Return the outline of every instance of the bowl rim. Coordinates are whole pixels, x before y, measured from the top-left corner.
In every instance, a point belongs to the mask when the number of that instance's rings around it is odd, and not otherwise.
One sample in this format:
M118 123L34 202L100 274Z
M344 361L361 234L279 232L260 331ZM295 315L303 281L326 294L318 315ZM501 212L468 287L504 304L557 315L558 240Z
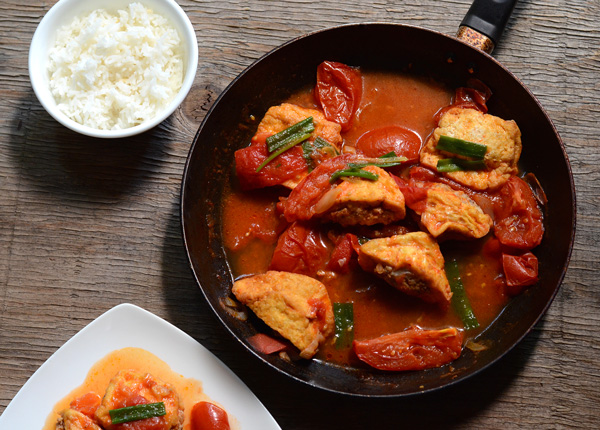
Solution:
M196 76L198 65L198 44L196 34L192 24L188 16L175 0L108 0L99 5L93 0L58 0L43 17L32 36L28 57L28 72L33 90L41 105L57 122L74 131L87 136L101 138L121 138L140 134L158 125L173 113L183 101L191 89ZM115 130L103 130L90 127L74 121L59 110L49 89L45 65L50 47L54 43L56 30L61 26L66 24L76 16L101 8L111 10L122 9L132 3L141 3L165 17L178 32L181 40L184 53L184 76L181 87L175 97L154 117L142 123L132 127Z

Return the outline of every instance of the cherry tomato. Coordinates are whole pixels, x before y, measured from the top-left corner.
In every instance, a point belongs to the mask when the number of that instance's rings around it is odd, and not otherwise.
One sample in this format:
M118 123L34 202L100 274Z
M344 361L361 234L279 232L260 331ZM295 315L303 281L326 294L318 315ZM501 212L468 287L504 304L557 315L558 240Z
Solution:
M77 398L70 403L70 408L74 409L91 418L94 418L96 410L99 406L101 402L101 397L95 393L91 392Z
M407 158L410 163L418 160L422 142L420 136L411 130L398 126L388 126L376 129L367 132L361 136L356 143L356 149L361 153L369 157L379 157L393 151L398 156L403 156Z
M353 256L358 253L355 250L359 248L358 238L354 234L346 233L337 243L327 264L327 269L340 273L346 273L350 271Z
M379 370L399 371L418 370L441 366L450 362L459 357L462 348L463 332L453 327L439 330L427 330L414 326L404 331L365 341L353 341L353 347L354 351L360 360Z
M266 141L268 134L261 134L253 137L250 146L239 150L235 152L236 171L242 188L247 190L269 186L279 185L286 181L294 178L303 173L308 171L306 161L304 160L302 148L298 145L283 153L266 165L257 174L256 170L268 156L268 151Z
M517 177L513 177L498 191L498 197L495 201L494 211L495 215L494 231L496 236L502 244L508 246L523 250L532 249L540 243L544 234L543 217L532 191L525 181Z
M341 125L343 131L350 129L354 115L359 105L362 94L362 77L359 70L337 62L325 61L317 67L317 81L314 93L317 101L320 105L326 118Z
M315 275L318 270L322 267L328 256L328 249L321 239L320 234L316 231L304 225L295 222L280 236L268 270L273 270L297 273L307 275Z
M506 279L507 289L508 294L513 296L518 294L527 286L535 284L538 279L538 259L532 252L526 252L526 253L519 255L502 254L502 262Z
M191 430L230 430L229 420L227 414L223 409L212 403L208 402L198 402L193 407L191 413Z

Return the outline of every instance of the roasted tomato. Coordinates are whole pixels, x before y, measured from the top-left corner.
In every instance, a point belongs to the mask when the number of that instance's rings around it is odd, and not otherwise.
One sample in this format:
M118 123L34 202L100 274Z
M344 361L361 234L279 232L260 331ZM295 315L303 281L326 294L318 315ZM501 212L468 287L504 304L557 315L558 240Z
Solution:
M321 107L326 118L341 125L343 131L347 131L351 126L354 115L359 105L362 95L362 77L359 70L337 62L325 61L318 66L317 71L317 81L314 93L316 101Z
M191 430L229 430L230 426L227 414L223 409L212 403L208 402L199 402L194 405L191 414Z
M529 250L540 244L544 233L543 217L532 191L525 181L517 177L512 177L500 190L495 201L494 212L495 216L494 231L496 236L503 245L523 250Z
M250 146L241 149L235 152L235 159L237 176L243 189L252 189L270 186L279 185L288 180L295 178L304 172L308 172L308 168L303 156L303 152L301 147L297 146L283 153L266 165L258 172L255 171L269 155L267 147L266 140L269 135L265 134L261 134L253 137Z
M418 134L406 128L398 126L387 126L366 132L357 141L355 146L358 151L368 157L379 157L394 151L397 156L402 156L406 157L408 162L414 162L418 160L422 142Z
M502 263L506 280L508 294L513 296L519 294L527 286L529 286L537 282L538 278L538 259L532 252L527 252L519 255L502 254Z
M294 223L280 236L268 270L272 270L309 275L314 275L322 266L327 259L329 253L327 248L318 232L305 225L298 223Z
M439 367L452 361L459 357L462 350L463 332L453 327L439 330L425 330L415 325L404 331L365 341L353 341L354 351L360 360L379 370L397 371L420 370L435 367Z
M348 233L338 240L327 264L327 269L340 273L347 273L351 267L352 257L358 253L355 251L361 247L356 236L352 234Z

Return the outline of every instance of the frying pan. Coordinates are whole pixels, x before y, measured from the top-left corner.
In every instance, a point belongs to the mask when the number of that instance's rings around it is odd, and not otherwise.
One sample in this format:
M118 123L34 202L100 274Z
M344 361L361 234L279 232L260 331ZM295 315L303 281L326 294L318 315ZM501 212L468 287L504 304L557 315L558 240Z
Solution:
M379 23L363 23L340 26L313 33L290 41L270 52L250 66L229 85L211 108L197 132L186 163L181 192L181 214L184 243L193 273L206 299L221 322L252 355L275 370L311 386L335 392L359 396L406 396L438 389L458 382L479 372L499 359L528 334L550 305L564 277L570 257L575 229L575 197L572 173L563 144L553 124L535 97L516 77L488 54L498 40L516 1L478 1L471 7L458 32L467 42L434 31L406 25ZM226 303L230 294L233 278L226 258L221 235L221 202L224 186L231 178L235 150L248 145L258 121L270 106L282 103L292 94L314 84L317 66L326 59L364 68L425 74L454 87L462 86L471 77L486 82L494 94L488 104L489 112L506 119L514 119L522 130L523 149L521 168L536 175L547 195L548 203L545 209L545 235L541 245L534 250L539 260L539 282L511 301L501 314L477 340L489 347L476 353L465 348L461 356L450 365L418 372L386 372L361 368L348 368L318 360L285 361L276 355L268 356L255 352L246 339L261 330L260 322L241 321L229 312Z

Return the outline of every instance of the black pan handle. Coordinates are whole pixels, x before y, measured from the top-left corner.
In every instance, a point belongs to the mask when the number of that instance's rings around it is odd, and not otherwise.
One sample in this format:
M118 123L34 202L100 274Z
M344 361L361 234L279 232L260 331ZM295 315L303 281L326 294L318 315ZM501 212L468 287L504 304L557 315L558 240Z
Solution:
M466 27L488 38L490 43L482 45L479 41L476 47L490 53L499 40L516 4L517 0L474 0L469 10L462 21L457 36L468 43L472 44L473 34L468 34L466 38L464 29ZM468 30L467 33L473 33Z

